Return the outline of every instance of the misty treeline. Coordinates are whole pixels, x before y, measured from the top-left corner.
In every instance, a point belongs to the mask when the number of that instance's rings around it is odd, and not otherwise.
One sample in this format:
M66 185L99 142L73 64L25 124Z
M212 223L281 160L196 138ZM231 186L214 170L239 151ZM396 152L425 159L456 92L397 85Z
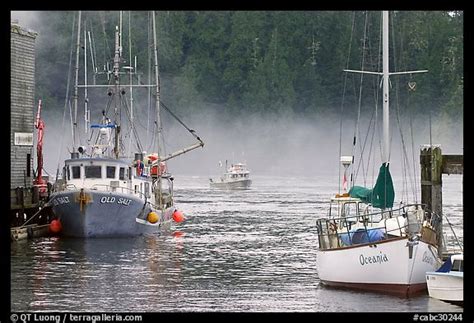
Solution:
M343 73L343 69L381 71L381 12L369 11L156 11L159 71L162 85L162 100L182 116L209 110L230 119L242 115L319 117L323 115L339 113L343 100L350 105L358 105L358 96L362 93L361 105L363 109L373 107L375 98L382 96L373 90L380 89L380 76ZM463 117L463 12L431 11L399 11L390 13L390 32L391 71L428 69L428 73L391 77L392 99L414 116L429 113L450 119ZM52 108L62 111L66 87L70 55L75 36L72 30L72 21L77 18L77 12L38 12L38 20L43 32L38 35L36 74L37 82L36 93ZM113 32L119 20L119 12L83 12L83 29L91 32L96 65L100 72L113 55L114 43ZM131 12L123 11L123 57L128 62L129 52L128 34L130 25L132 55L138 58L138 69L143 73L142 80L146 83L148 70L143 64L150 60L149 41L149 13L145 11Z

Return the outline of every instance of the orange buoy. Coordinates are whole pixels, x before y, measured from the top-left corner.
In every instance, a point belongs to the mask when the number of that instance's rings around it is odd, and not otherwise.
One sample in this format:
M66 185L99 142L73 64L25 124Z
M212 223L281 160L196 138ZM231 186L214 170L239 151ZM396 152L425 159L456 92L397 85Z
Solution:
M49 229L51 233L55 234L59 233L62 229L62 226L60 221L56 219L55 219L51 221L49 225Z
M184 220L184 216L182 212L178 210L175 210L172 215L174 221L178 223L182 222Z
M158 222L159 218L158 214L157 213L152 211L153 212L148 213L148 214L147 218L148 222L155 224L154 223Z

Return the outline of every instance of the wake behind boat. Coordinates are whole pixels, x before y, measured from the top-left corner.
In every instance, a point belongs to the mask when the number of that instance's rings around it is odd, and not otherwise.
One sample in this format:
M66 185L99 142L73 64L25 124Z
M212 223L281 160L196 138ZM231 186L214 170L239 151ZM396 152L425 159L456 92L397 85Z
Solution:
M250 172L247 168L246 163L239 163L233 164L229 167L227 167L227 160L226 163L226 170L219 178L215 179L210 178L210 185L212 188L229 189L249 189L252 182L250 178Z
M180 223L183 219L182 213L174 206L173 185L173 176L168 172L166 161L204 145L201 139L190 129L190 133L198 140L195 144L168 155L162 153L161 141L160 92L156 44L155 13L150 13L153 29L153 37L154 70L154 84L143 85L138 81L132 82L138 76L136 60L134 66L123 66L121 30L122 26L115 28L115 46L112 69L106 64L103 72L99 73L94 69L94 84L88 84L87 64L84 64L84 84L78 84L79 56L81 45L81 11L78 15L76 66L74 104L74 115L77 116L79 88L84 89L84 115L85 133L82 138L77 139L77 118L73 123L73 142L71 158L65 160L61 179L56 181L54 191L49 202L55 215L61 226L63 235L77 237L124 237L156 232L163 227L169 227L173 220ZM155 143L156 153L148 153L144 152L134 121L133 112L133 89L137 87L151 91L150 96L154 97L155 117ZM105 104L100 117L100 123L90 124L91 110L87 89L96 89L103 90ZM88 39L84 31L83 46L85 56L91 43L90 33ZM103 85L96 84L96 77L104 76L107 84ZM108 110L113 110L112 120L108 115ZM125 142L124 132L127 132L129 141ZM123 78L129 80L129 84L122 82ZM136 140L132 149L132 136ZM122 22L122 12L120 12L120 22ZM129 146L128 152L124 146Z

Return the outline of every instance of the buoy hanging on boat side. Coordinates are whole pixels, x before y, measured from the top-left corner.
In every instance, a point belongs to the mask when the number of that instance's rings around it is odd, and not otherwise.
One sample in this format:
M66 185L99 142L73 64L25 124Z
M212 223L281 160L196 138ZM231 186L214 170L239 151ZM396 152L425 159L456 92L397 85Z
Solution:
M184 220L184 216L182 212L178 210L175 210L172 215L174 221L178 223L182 222Z
M62 227L61 222L57 219L55 219L50 222L49 227L50 232L54 234L58 234L62 229Z
M158 214L157 213L152 211L152 212L149 213L147 217L148 222L153 223L153 224L158 222L159 218Z

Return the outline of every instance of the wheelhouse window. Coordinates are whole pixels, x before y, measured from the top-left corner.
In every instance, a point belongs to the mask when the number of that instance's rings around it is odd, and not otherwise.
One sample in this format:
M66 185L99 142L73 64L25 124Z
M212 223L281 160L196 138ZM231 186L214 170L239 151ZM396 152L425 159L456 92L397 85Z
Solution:
M349 202L351 203L345 203L344 206L343 212L343 216L348 217L353 217L357 215L357 203Z
M115 178L116 167L114 166L106 166L106 174L107 178L111 178L111 179Z
M119 180L125 180L125 169L124 167L120 167L119 172Z
M80 166L72 166L71 168L72 174L72 178L75 179L79 179L80 177Z
M102 167L100 166L85 166L85 178L101 178L102 176L101 171Z
M149 193L150 187L150 186L148 182L146 182L145 185L145 192L144 192L146 197L148 197L146 198L150 197L150 191Z

